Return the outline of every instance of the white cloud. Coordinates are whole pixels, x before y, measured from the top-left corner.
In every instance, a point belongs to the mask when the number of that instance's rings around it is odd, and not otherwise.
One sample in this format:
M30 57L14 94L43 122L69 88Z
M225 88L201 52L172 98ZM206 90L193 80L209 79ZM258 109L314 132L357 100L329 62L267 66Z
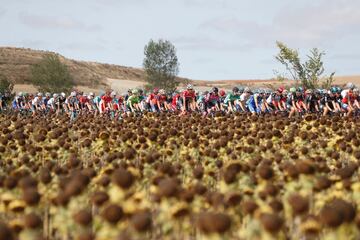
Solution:
M73 18L67 17L62 17L44 16L36 15L25 13L24 12L19 14L19 17L22 23L27 26L34 28L56 29L69 30L80 30L92 32L97 31L99 31L103 28L99 25L90 25L84 24L84 23Z
M357 34L356 29L360 29L360 15L358 10L360 6L360 2L356 0L321 0L316 3L299 7L289 6L280 10L274 19L273 24L281 30L286 38L300 38L300 40L307 40L316 43L323 41L329 40L330 37L334 39L343 37L346 34Z
M358 11L360 5L360 1L350 0L346 1L342 0L321 0L314 4L299 6L295 4L288 5L277 12L271 21L267 23L262 23L252 20L252 21L241 19L237 17L232 17L214 18L199 25L199 30L215 30L222 34L228 34L229 36L247 39L248 43L261 48L266 48L274 45L275 40L283 41L299 47L312 47L321 44L335 41L349 34L359 34L355 29L360 29L360 15Z

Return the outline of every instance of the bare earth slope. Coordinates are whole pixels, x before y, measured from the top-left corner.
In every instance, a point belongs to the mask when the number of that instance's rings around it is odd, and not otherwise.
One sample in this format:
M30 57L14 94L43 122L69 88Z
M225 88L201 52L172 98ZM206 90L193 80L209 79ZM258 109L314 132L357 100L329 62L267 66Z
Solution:
M76 84L83 86L91 86L93 87L106 84L106 78L119 79L127 79L137 81L144 81L145 76L143 70L138 68L127 67L109 64L104 64L92 62L78 61L68 59L58 54L62 62L68 66ZM6 76L17 84L31 84L29 80L30 72L30 66L37 63L46 54L51 52L28 49L20 48L0 47L0 72Z

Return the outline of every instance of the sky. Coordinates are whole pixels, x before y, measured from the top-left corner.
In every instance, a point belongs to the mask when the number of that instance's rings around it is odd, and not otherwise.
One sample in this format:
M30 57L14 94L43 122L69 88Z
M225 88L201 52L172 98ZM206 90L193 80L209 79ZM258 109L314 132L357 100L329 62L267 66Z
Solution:
M326 74L335 71L337 75L354 75L360 73L360 0L354 0L216 0L50 0L0 0L0 46L12 46L54 51L66 57L78 60L94 61L141 68L144 56L144 47L150 39L168 39L175 45L180 64L179 76L201 80L250 79L265 79L275 77L274 70L281 73L286 72L274 57L278 52L275 41L282 41L292 48L297 49L304 59L311 48L316 47L326 52L324 59Z

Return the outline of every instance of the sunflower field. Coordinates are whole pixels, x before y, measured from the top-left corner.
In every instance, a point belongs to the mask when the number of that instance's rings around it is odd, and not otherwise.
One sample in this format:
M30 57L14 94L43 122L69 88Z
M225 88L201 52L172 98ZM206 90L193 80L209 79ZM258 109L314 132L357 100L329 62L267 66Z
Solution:
M180 117L172 113L148 114L141 117L129 116L119 121L111 121L104 118L81 116L74 122L70 122L67 116L23 118L15 115L0 115L0 240L100 240L215 239L235 240L252 239L335 239L360 239L360 215L357 210L360 203L359 165L360 153L360 123L357 118L321 117L314 115L291 119L278 115L253 116L239 113L224 115L219 113L213 118L202 117L199 113Z

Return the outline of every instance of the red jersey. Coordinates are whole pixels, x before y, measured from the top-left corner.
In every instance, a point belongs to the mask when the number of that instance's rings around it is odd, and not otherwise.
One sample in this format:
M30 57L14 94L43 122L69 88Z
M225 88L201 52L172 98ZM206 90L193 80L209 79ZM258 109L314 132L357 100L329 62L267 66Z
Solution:
M102 96L101 98L105 104L111 103L112 102L112 98L110 96L106 95Z
M147 101L149 103L156 104L158 96L157 94L153 93L152 93L148 96Z
M90 102L89 101L89 100L86 96L82 96L79 98L79 102L83 104L86 103Z
M159 96L158 96L157 100L158 100L160 104L166 101L167 100L167 96L165 95L161 95Z
M347 93L345 97L342 99L342 103L348 104L349 101L349 99L352 104L355 100L355 98L353 94L349 92L350 93Z
M175 94L177 95L173 96L172 101L172 105L175 106L176 106L179 98L180 98L180 94Z
M124 99L121 95L118 99L118 101L119 105L123 104L124 100Z
M195 97L195 91L190 91L186 90L182 93L183 97L185 97L187 99L195 99L196 95Z

